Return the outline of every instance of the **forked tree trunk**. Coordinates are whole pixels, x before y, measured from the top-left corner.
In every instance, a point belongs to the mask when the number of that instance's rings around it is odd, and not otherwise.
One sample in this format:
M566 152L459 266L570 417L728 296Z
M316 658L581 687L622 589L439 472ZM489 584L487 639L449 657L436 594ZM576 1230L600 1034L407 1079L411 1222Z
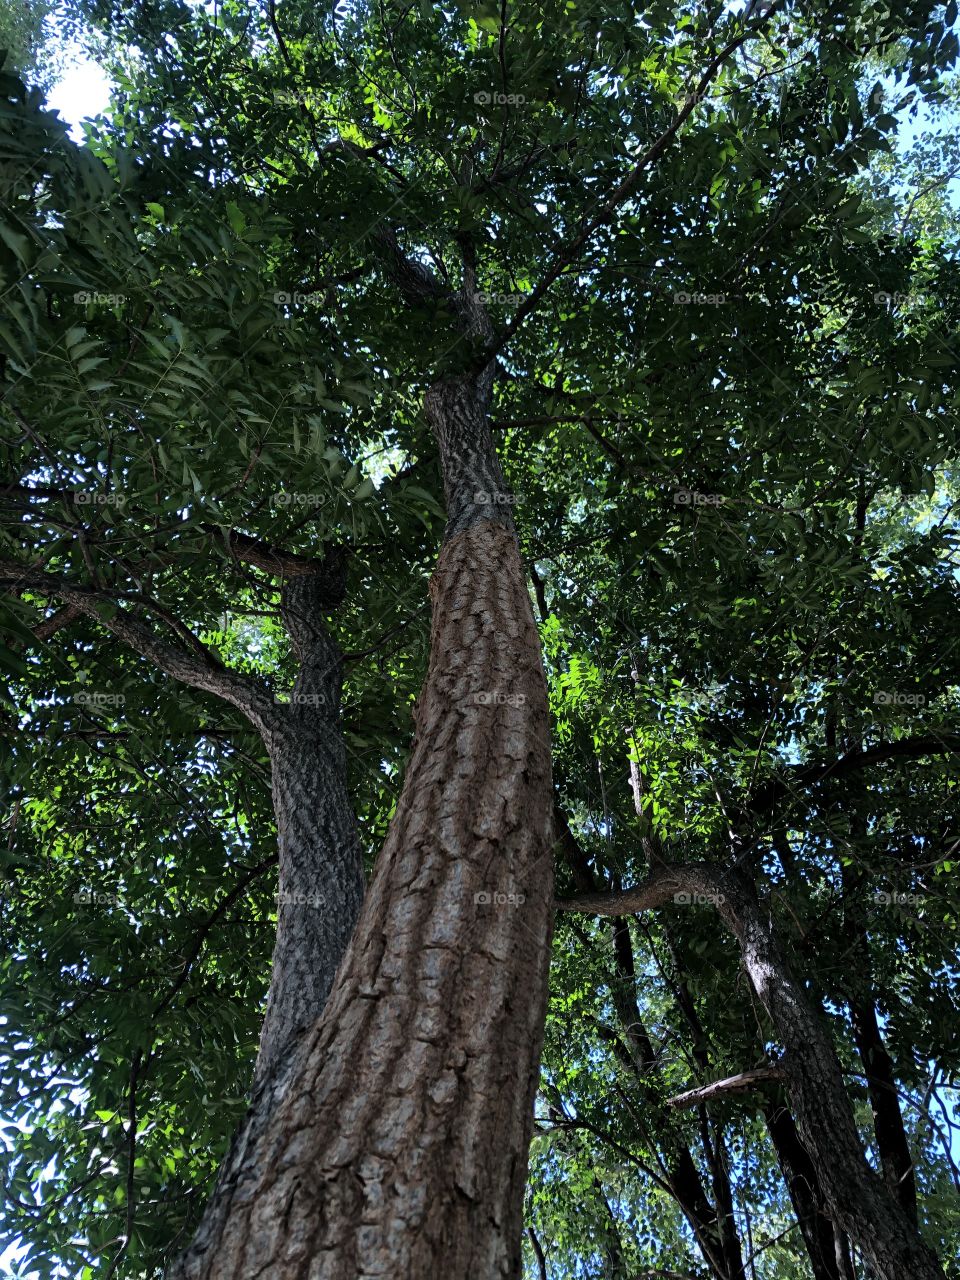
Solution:
M170 1274L178 1280L328 1280L510 1277L519 1275L522 1202L546 1001L553 905L551 780L546 694L537 635L505 489L486 423L489 380L462 377L432 387L425 407L441 448L449 523L431 588L434 609L430 666L416 712L416 737L398 805L353 937L323 1015L307 1033L290 1063L277 1110L221 1183L195 1243Z

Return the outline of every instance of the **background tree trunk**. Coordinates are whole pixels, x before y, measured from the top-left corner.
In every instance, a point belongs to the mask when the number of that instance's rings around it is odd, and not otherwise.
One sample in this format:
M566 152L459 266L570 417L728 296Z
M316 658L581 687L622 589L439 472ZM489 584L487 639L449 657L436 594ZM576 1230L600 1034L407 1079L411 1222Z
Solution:
M814 1164L801 1141L789 1109L780 1102L769 1102L764 1105L763 1114L791 1200L812 1268L814 1280L853 1280L849 1269L843 1270L837 1255L835 1227L826 1210L825 1202Z
M321 1014L360 911L365 885L355 816L346 787L345 751L340 720L342 665L340 650L323 623L324 608L341 593L328 572L293 578L283 585L281 613L299 660L299 671L287 706L279 706L280 723L266 738L272 766L274 808L277 820L280 858L277 937L273 957L271 981L254 1082L257 1090L300 1036ZM343 571L339 564L332 571L337 579Z
M944 1271L882 1179L867 1162L833 1044L822 1024L822 1015L795 976L771 922L757 901L755 885L742 873L729 873L707 863L665 867L655 872L644 886L611 895L585 895L562 905L570 909L616 915L661 905L676 889L703 894L715 903L718 912L739 942L744 968L786 1051L782 1061L799 1135L813 1162L833 1219L847 1234L881 1280L944 1280Z

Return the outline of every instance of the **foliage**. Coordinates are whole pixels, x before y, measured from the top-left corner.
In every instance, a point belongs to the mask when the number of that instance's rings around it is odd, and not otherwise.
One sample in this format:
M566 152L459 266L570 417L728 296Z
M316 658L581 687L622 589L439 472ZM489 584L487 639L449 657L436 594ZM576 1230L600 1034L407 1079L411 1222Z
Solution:
M4 78L0 238L3 374L4 550L160 619L171 617L282 693L293 671L276 619L276 583L230 553L230 530L300 553L334 540L351 548L348 602L330 619L349 660L344 725L365 850L374 857L394 804L428 643L426 580L442 528L440 476L419 403L430 381L465 354L449 313L430 302L412 325L389 285L383 227L454 285L473 262L504 344L494 413L541 626L553 714L557 795L599 885L635 884L661 855L750 865L800 970L827 1011L844 1066L860 1071L848 1013L853 981L868 984L894 1064L920 1183L923 1228L945 1260L960 1254L951 1147L957 1059L956 737L960 732L956 558L958 277L955 221L940 187L907 208L936 142L895 146L909 113L949 95L956 15L926 3L756 6L541 3L508 5L192 6L169 0L153 6L89 6L115 56L114 108L77 146L35 92ZM35 645L41 595L11 596L4 923L3 1102L9 1238L29 1240L36 1274L152 1276L187 1237L243 1102L270 963L273 827L265 753L236 713L163 677L81 619ZM628 926L634 977L607 924L559 919L528 1216L554 1277L636 1276L653 1267L701 1277L705 1267L664 1173L682 1144L709 1186L711 1149L725 1153L739 1234L761 1280L811 1275L755 1094L674 1115L667 1097L769 1060L777 1048L709 904L678 904ZM593 224L608 197L694 93L704 69L748 28L670 144L644 169L618 216ZM630 1056L628 997L654 1049L642 1072ZM864 1136L872 1137L862 1080L850 1075ZM565 263L559 248L593 225L580 250ZM130 1093L137 1097L136 1150L130 1163ZM559 266L538 308L532 291Z

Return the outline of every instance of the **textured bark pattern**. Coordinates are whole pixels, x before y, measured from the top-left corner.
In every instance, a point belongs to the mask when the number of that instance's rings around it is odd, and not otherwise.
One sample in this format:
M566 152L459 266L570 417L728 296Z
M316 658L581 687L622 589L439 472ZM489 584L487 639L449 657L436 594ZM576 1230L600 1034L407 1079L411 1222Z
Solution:
M833 1218L856 1243L880 1280L943 1280L944 1273L901 1208L866 1160L842 1077L837 1055L819 1014L796 979L771 925L755 900L753 884L731 876L717 877L714 873L695 886L693 891L717 894L720 913L739 941L745 968L787 1051L783 1062L800 1139L813 1160Z
M884 1179L912 1222L917 1222L916 1182L913 1161L900 1107L894 1064L884 1044L877 1016L872 976L872 960L862 904L866 888L866 877L859 869L843 866L842 871L845 904L844 935L850 937L849 957L853 961L845 982L855 1042L866 1074L878 1150Z
M916 1182L913 1161L900 1107L893 1063L883 1041L872 996L864 994L852 998L850 1004L855 1041L866 1075L881 1166L888 1186L912 1221L917 1222Z
M512 513L514 498L507 486L494 447L486 409L490 392L489 380L477 382L461 378L438 383L425 396L425 414L435 433L440 449L448 521L445 536L450 539L474 524L492 522L512 532L514 527Z
M786 1065L797 1126L803 1144L812 1155L834 1217L869 1261L879 1280L943 1280L944 1274L930 1250L922 1243L912 1223L865 1158L834 1048L803 988L792 977L788 963L760 909L745 895L731 895L731 903L720 908L740 941L745 967L787 1050Z
M732 1213L723 1221L721 1206L725 1200L723 1182L726 1176L708 1139L716 1205L707 1196L700 1174L680 1127L664 1108L660 1083L658 1058L644 1024L635 998L636 982L635 962L628 924L624 918L611 921L615 962L620 981L612 987L614 1009L630 1049L629 1060L646 1112L652 1119L651 1132L659 1151L665 1178L691 1228L703 1256L716 1280L744 1280L742 1254ZM726 1203L733 1204L728 1181L726 1182ZM591 884L594 877L588 868Z
M220 1196L213 1224L172 1275L193 1280L328 1280L511 1277L519 1275L522 1197L546 1001L552 909L552 807L546 695L538 643L516 539L500 522L483 518L445 544L431 585L434 613L430 668L416 714L417 734L402 793L361 917L323 1016L300 1043L289 1086L268 1128L246 1151L244 1176Z
M270 986L254 1085L258 1089L303 1032L313 1023L322 1011L361 908L365 885L355 816L346 788L345 750L340 725L342 662L339 648L324 626L323 611L340 593L342 564L325 573L293 579L284 585L281 600L282 617L300 663L298 675L280 726L269 738L280 855L278 922Z

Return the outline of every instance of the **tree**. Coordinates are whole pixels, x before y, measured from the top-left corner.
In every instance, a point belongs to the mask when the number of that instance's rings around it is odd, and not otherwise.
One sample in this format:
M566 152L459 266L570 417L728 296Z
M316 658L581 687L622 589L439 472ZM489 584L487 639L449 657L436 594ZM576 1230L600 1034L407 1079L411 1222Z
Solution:
M16 86L14 111L36 123L13 164L18 205L6 239L18 294L7 330L17 500L32 507L74 495L82 467L106 500L121 477L137 503L80 527L70 513L9 524L8 581L32 600L58 598L177 678L240 709L261 735L271 764L282 863L278 937L254 1099L193 1245L170 1275L376 1271L514 1274L520 1265L520 1216L547 989L555 834L546 691L523 560L539 607L557 735L558 782L577 826L608 844L619 830L603 779L632 740L635 851L623 868L650 872L641 896L619 896L617 863L592 855L611 892L578 903L600 912L654 906L678 891L718 897L784 1061L778 1068L796 1130L770 1110L773 1144L795 1195L804 1154L817 1175L806 1245L822 1272L826 1223L849 1237L881 1277L942 1274L896 1199L866 1163L835 1043L757 895L770 889L764 859L777 850L795 895L783 801L800 788L902 756L935 763L953 750L950 700L931 705L929 731L876 748L853 746L866 720L845 701L852 671L862 684L884 670L873 629L887 606L870 575L898 536L883 531L866 553L867 513L895 487L922 483L955 448L943 344L957 292L943 244L890 246L855 182L896 125L861 78L875 53L930 94L957 51L949 23L931 7L893 16L850 7L841 39L821 12L754 5L741 14L675 9L571 17L565 7L507 12L249 10L237 4L208 15L169 5L115 33L145 50L142 74L126 79L110 129L75 152ZM447 522L433 579L430 654L402 789L352 941L332 979L359 900L359 873L336 727L339 676L331 626L375 642L354 617L338 624L344 516L358 517L350 577L382 619L409 549L418 582L433 536L438 460ZM664 1176L712 1273L732 1278L744 1267L722 1119L701 1108L702 1166L660 1094L657 1051L643 1024L630 925L613 925L613 1044L625 1049ZM688 748L700 767L683 786L666 735L640 723L578 646L583 635L610 672L625 662L676 711L689 678L705 681L720 709L697 717ZM925 586L909 593L924 672L943 662L936 622L953 603L943 525L924 529L915 555ZM142 1070L158 1044L150 1016L128 1061L123 1249L110 1266L137 1266L136 1150ZM325 525L275 519L274 476L306 498L335 489L342 448L352 466ZM602 793L599 811L569 758L590 681L605 710L592 734ZM56 254L97 309L94 339L72 327L63 299L41 308ZM257 633L235 625L224 664L211 653L213 617L224 610L268 615ZM367 443L397 449L401 466L376 494L357 466ZM290 670L299 663L292 710L279 711L254 670ZM710 1035L684 977L674 989L705 1069ZM237 578L229 593L210 571L217 553L281 579ZM624 574L649 608L595 616ZM256 500L241 516L197 500L224 482ZM817 620L854 604L858 623L824 645ZM766 682L795 670L796 715L783 715ZM381 831L392 805L368 782L358 802ZM737 623L708 643L675 608L684 599L706 625ZM92 397L105 393L102 442L82 439ZM807 717L824 686L831 730L821 745ZM702 854L674 863L659 816ZM299 901L323 877L323 909L306 929ZM742 1012L722 1038L731 1057L750 1046ZM582 881L591 861L568 827L562 842ZM552 1087L545 1093L559 1129L579 1116ZM773 637L762 664L742 659L757 633ZM928 280L940 307L900 304ZM736 972L714 938L715 966L732 990ZM628 1265L608 1203L610 1254ZM665 932L686 971L689 937ZM721 792L750 796L732 821ZM798 737L806 748L793 775L784 762ZM403 739L392 723L383 738L400 759ZM896 343L877 330L897 307ZM285 635L294 657L262 651ZM903 422L923 424L904 448Z

